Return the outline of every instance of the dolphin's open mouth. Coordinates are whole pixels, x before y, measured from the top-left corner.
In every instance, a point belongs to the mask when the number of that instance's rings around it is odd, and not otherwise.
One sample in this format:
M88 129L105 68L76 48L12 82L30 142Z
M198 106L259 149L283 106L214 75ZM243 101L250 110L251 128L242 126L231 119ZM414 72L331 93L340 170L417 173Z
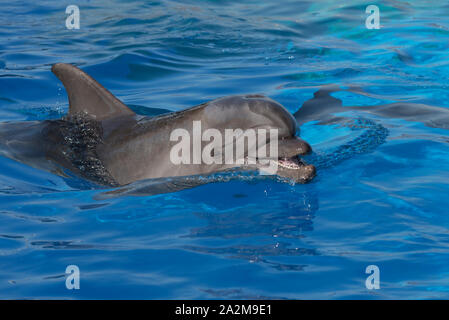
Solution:
M298 156L294 156L292 157L282 157L278 159L277 163L278 167L277 174L279 176L290 179L297 183L305 183L310 181L314 178L316 174L316 169L314 165L308 164Z
M295 157L290 157L286 158L286 157L279 158L277 162L278 166L283 168L293 170L299 170L303 166L307 164L301 159L297 156L293 156Z
M313 179L316 174L316 168L312 165L308 164L302 159L299 157L311 153L311 148L309 144L300 138L294 137L279 140L279 156L277 162L278 169L277 174L282 177L290 179L298 183L305 183Z
M264 163L258 168L262 170L267 169L266 163L267 159L271 163L276 163L276 175L292 180L297 183L305 183L313 179L316 174L316 170L315 166L306 163L300 156L306 155L311 152L311 148L309 144L300 138L295 137L283 138L285 139L278 140L278 158L255 158L253 163ZM245 165L250 162L248 157L245 157ZM273 169L270 163L269 170ZM267 145L267 149L271 149L269 145Z

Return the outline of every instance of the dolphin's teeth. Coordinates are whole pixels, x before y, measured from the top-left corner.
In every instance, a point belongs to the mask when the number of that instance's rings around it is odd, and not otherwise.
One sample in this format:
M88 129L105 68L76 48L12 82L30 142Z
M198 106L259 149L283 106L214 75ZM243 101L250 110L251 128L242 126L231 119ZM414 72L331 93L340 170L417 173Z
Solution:
M297 157L294 157L290 158L279 158L277 162L280 167L293 170L298 170L303 164L301 160L300 161Z

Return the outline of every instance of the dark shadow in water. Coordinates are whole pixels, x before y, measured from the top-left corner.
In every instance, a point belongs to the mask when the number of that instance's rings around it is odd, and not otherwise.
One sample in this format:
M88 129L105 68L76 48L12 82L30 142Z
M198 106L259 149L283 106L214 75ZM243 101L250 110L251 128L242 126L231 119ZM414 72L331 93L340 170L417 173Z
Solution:
M18 235L14 235L0 234L0 238L11 239L24 239L24 236Z
M318 255L317 251L315 249L295 248L288 248L289 244L285 243L277 243L272 245L258 246L243 246L245 245L219 248L212 248L192 246L186 246L184 249L201 253L205 253L215 255L225 255L231 258L246 260L253 263L262 263L280 271L303 271L307 265L297 264L290 264L280 263L268 260L265 256L275 257L280 256L284 257L289 256Z
M204 289L200 291L202 291L213 297L218 298L230 300L287 300L287 297L271 296L266 296L248 293L245 292L241 289L223 289L219 290L211 289Z
M76 244L72 242L74 241L33 241L30 243L32 246L36 246L40 247L44 249L92 249L97 247L93 245L83 244Z
M16 218L25 220L29 221L33 221L41 223L54 223L59 222L62 220L51 217L44 217L28 215L25 214L12 211L0 211L0 214L8 215L13 217Z

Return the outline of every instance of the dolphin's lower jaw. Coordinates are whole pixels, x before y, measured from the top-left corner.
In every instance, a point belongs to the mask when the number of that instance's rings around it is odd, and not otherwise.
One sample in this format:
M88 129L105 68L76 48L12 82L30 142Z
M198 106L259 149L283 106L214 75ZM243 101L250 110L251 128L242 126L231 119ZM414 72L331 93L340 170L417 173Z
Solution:
M270 159L264 158L264 162L268 161L271 162L271 167L275 165L276 169L274 174L280 177L285 178L294 182L295 183L306 183L312 180L316 175L316 169L314 165L307 164L304 160L299 157L298 155L291 157L281 157L277 159ZM267 171L266 164L262 165L256 165L256 168L261 172L272 172L268 174L273 174L272 171ZM254 168L253 166L249 165L249 161L248 157L245 157L245 167L250 168ZM254 161L259 161L259 158Z
M297 156L287 158L279 158L277 162L277 168L278 166L277 175L291 180L297 183L306 183L310 181L314 178L316 174L316 170L315 166L307 164L307 163Z

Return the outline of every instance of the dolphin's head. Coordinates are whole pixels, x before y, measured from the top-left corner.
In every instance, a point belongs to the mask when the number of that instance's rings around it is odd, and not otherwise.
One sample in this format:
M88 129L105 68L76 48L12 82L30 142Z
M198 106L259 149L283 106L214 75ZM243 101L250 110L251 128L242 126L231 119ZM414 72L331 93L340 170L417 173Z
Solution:
M268 157L271 161L276 161L277 167L277 175L290 179L300 183L305 183L313 179L316 173L315 167L304 162L300 157L311 152L311 148L308 143L296 136L297 132L299 132L296 120L290 112L280 104L270 98L260 95L244 95L227 97L215 100L209 103L204 110L209 126L221 130L225 128L230 129L235 129L239 128L243 130L250 129L266 129L267 133L265 144L267 150L269 150L271 144L269 131L272 129L277 129L277 151L278 155L275 159Z

